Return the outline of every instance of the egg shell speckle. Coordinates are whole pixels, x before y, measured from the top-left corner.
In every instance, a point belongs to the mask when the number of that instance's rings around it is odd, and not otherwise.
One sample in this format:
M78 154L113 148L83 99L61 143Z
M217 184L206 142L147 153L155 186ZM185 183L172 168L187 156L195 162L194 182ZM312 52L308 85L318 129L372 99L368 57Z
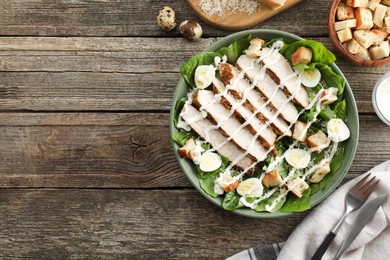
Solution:
M157 24L161 29L165 31L169 31L173 30L176 26L176 21L175 12L172 8L168 6L164 6L160 11L158 16L157 17Z

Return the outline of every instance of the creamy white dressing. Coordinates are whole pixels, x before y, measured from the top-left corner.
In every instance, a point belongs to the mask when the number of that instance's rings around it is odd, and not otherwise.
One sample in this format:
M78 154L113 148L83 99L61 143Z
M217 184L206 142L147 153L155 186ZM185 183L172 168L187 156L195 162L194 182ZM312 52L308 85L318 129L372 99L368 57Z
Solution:
M389 76L383 80L377 88L376 91L375 100L376 98L376 104L378 109L384 118L389 122L390 122L390 101L389 103L390 97L390 76Z
M217 146L208 151L214 152L218 150L229 142L245 127L269 104L276 95L279 89L283 89L287 81L295 78L296 88L290 97L283 102L281 107L275 113L257 132L253 137L247 150L239 157L232 161L226 169L222 172L215 182L214 191L218 194L224 194L224 187L232 184L237 180L241 181L244 174L255 167L259 162L263 161L266 157L275 147L275 145L271 146L261 160L256 161L245 169L234 176L231 175L231 170L244 158L248 155L262 132L273 123L292 100L300 93L301 80L295 72L285 78L280 79L280 83L273 93L264 104L257 109L236 131ZM214 95L214 99L210 103L206 104L199 108L200 112L191 122L183 123L179 120L178 127L182 126L186 127L193 122L201 120L207 116L206 111L207 107L220 102L222 97L229 94L229 90L237 90L237 85L244 77L247 71L255 68L257 64L260 68L260 73L253 79L252 84L243 91L241 100L234 103L226 116L218 121L215 125L206 130L207 136L210 131L215 129L219 129L224 122L232 116L237 108L245 103L249 92L255 88L258 82L264 78L267 68L278 62L282 55L279 55L279 49L283 47L282 41L276 41L271 48L264 48L260 57L253 62L249 68L242 70L230 85L226 85L225 89L222 93ZM281 192L278 197L274 199L271 205L266 205L266 211L272 211L283 198L287 195L289 191L294 189L299 183L290 187L286 190L282 189L293 176L298 169L294 166L279 186L274 188L263 194L257 199L250 203L247 202L244 195L240 198L240 202L247 207L253 208L261 201L270 198L276 191L280 190ZM332 94L331 92L321 98L324 89L321 89L306 108L302 109L284 133L276 139L278 141L286 135L298 119L300 115L311 108L316 104L316 112L312 121L307 122L305 129L302 132L302 136L316 120L321 110L321 105L322 101L327 99ZM323 160L318 164L311 167L303 174L302 179L304 180L327 162L331 161L337 151L338 143L333 141L333 146ZM271 172L286 156L286 151L284 154L277 156L264 172ZM327 143L307 150L308 154L327 148L332 143L329 137ZM220 63L226 63L226 55L221 61L221 57L215 57L216 70ZM275 57L272 62L265 65L260 62L271 55ZM286 150L290 150L297 146L299 138ZM263 173L258 180L262 181L265 175ZM189 105L192 100L192 96L188 99ZM203 153L200 150L199 154Z

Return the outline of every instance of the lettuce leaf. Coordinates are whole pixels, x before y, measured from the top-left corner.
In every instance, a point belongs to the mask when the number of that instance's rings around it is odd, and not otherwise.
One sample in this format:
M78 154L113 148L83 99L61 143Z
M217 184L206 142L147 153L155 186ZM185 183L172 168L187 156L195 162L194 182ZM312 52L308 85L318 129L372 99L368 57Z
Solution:
M313 50L312 62L310 63L309 64L307 69L314 68L318 62L327 65L329 65L333 63L336 59L335 55L326 48L322 43L312 40L302 40L290 44L281 50L282 54L288 59L291 61L292 54L300 47L307 47Z
M335 73L328 65L321 64L317 64L316 67L320 72L323 80L328 88L333 87L337 88L338 90L337 97L338 95L340 101L344 92L345 82L344 78Z
M196 87L195 83L194 78L195 71L198 66L205 65L211 65L209 64L215 65L214 58L218 56L222 58L225 54L229 63L234 63L238 58L250 45L251 35L248 35L247 37L239 39L233 42L228 46L222 48L215 52L204 52L196 55L192 57L185 63L181 66L180 71L181 74L186 81L192 88Z
M175 107L173 119L174 125L177 129L178 118L181 111L184 105L187 100L187 97L184 97L182 98L177 102Z
M217 56L221 56L219 53L215 52L205 52L196 55L192 57L185 63L181 66L180 71L181 74L186 81L190 86L190 87L195 88L196 86L194 79L194 77L195 71L198 66L214 64L214 58Z
M179 145L181 147L185 145L188 140L189 139L194 136L192 133L184 131L185 130L181 130L178 132L173 134L172 137L173 141Z
M222 207L226 210L233 210L239 208L243 206L240 202L240 197L236 191L235 190L227 193L226 193L222 203Z
M282 207L280 209L281 212L301 212L311 208L310 203L311 188L309 186L309 189L308 189L303 193L301 198L297 198L297 197L290 193L287 197L286 201Z
M228 63L235 63L240 55L243 54L244 50L248 49L249 45L250 47L250 42L253 36L249 35L248 36L235 41L228 46L220 49L216 52L221 56L222 56L226 55Z

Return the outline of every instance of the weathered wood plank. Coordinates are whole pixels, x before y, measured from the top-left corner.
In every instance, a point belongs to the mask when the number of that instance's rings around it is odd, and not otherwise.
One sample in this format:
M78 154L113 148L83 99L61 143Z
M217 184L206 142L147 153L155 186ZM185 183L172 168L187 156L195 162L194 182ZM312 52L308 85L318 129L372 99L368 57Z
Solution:
M212 43L216 41L216 38L204 39L197 44L190 43L180 38L77 38L56 38L6 37L0 39L0 110L69 111L100 111L169 110L173 93L179 79L179 68L189 57L201 51ZM363 113L373 113L371 102L371 91L378 78L389 69L389 65L378 68L365 68L353 66L340 57L337 62L347 78L354 92L359 107L359 111ZM322 42L333 51L328 38L312 38ZM177 46L173 50L171 46Z
M11 190L1 190L0 221L0 258L13 258L78 259L82 258L103 259L218 259L225 258L246 248L261 244L284 241L296 225L302 220L306 213L297 214L288 218L264 220L245 218L220 209L209 202L194 190L57 190Z
M163 113L15 113L0 113L0 188L19 188L37 187L60 188L148 188L171 187L191 187L176 161L171 145L168 126L169 116ZM361 133L357 155L347 179L353 178L379 163L390 159L390 137L388 127L384 124L374 115L361 115Z
M37 1L25 0L2 0L0 4L0 35L65 36L175 36L179 35L178 29L170 33L165 33L156 26L156 17L160 8L168 4L176 10L178 24L185 20L190 19L200 22L203 27L205 36L220 36L229 34L229 32L213 28L200 21L191 10L186 1L164 1L160 0L154 1L108 0L110 1L56 0ZM255 28L267 28L283 30L302 35L327 35L326 19L318 19L319 16L326 16L332 1L312 0L305 1L254 27Z

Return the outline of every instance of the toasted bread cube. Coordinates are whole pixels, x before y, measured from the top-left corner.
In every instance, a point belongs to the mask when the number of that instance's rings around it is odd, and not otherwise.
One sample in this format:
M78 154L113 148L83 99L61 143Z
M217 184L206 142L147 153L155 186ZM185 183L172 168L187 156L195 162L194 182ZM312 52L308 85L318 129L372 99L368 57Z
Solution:
M282 179L277 170L276 169L268 173L266 173L262 181L263 185L264 185L267 187L274 187L279 185L282 183Z
M294 66L300 64L309 64L312 58L312 51L310 48L304 47L299 47L292 55L291 60L292 58L292 63Z
M300 121L296 121L294 128L293 136L292 137L296 140L303 142L305 142L307 137L307 128L306 130L307 124L305 123Z
M388 41L384 41L378 46L374 46L370 47L369 51L374 60L377 60L382 59L388 57L390 53L390 48L389 43Z
M326 95L326 98L321 101L321 105L325 105L330 104L336 101L337 101L338 97L337 96L338 89L336 88L328 88L330 89L325 89L321 95L321 98L324 98Z
M245 52L249 57L254 58L261 56L261 51L262 47L265 42L263 39L255 38L250 41L250 45L248 49Z
M188 140L187 140L186 144L182 147L178 149L179 155L183 158L187 158L191 159L191 160L195 158L194 152L193 151L196 145L194 140L192 138Z
M283 6L284 6L286 0L263 0L262 3L266 5L272 9L275 10Z
M356 29L371 29L373 26L373 18L371 10L367 8L359 7L355 9L356 27Z
M336 11L337 19L339 20L343 20L354 19L355 17L353 8L349 6L345 6L345 4L341 2L337 8L337 13Z
M322 159L319 164L320 167L319 167L311 177L309 181L311 183L317 183L321 181L330 171L330 163L328 160L324 159Z
M368 5L368 0L346 0L346 6L355 7L367 7Z
M382 4L388 6L390 6L390 0L382 0L381 3Z
M239 183L239 181L238 180L234 181L232 184L228 185L223 187L225 188L223 188L226 193L230 192L234 190L238 187Z
M351 54L355 54L359 52L361 49L365 49L353 38L349 43L347 49Z
M376 7L377 7L381 0L369 0L368 7L370 10L374 11Z
M369 49L361 48L358 53L354 54L355 56L364 60L372 60L372 58L368 50Z
M353 38L352 36L352 32L350 28L346 28L337 32L337 35L341 43L351 40Z
M327 147L328 139L326 135L320 130L315 134L307 138L306 143L309 147L316 148L318 148L318 150L316 149L317 152L321 152L319 151Z
M347 20L336 22L335 23L335 30L337 31L347 28L352 28L356 27L356 19L349 19L351 20Z
M390 27L390 15L389 17L385 17L384 19L385 25L386 27Z
M304 180L300 178L296 178L296 179L289 180L286 184L287 189L291 191L296 197L300 198L302 197L302 193L309 188L309 186Z
M390 24L388 27L385 23L382 27L381 29L380 27L380 30L387 33L388 34L390 34Z
M386 14L387 8L386 6L379 4L376 8L374 13L373 22L373 23L379 27L382 27L383 23L383 20Z
M353 35L356 41L358 41L361 46L365 49L366 49L372 45L372 44L376 39L377 35L373 32L369 30L356 30Z
M372 44L373 45L378 45L382 42L384 41L388 34L384 31L376 29L372 29L371 32L373 32L376 36L376 38Z
M390 16L390 8L388 5L386 13L386 17Z

